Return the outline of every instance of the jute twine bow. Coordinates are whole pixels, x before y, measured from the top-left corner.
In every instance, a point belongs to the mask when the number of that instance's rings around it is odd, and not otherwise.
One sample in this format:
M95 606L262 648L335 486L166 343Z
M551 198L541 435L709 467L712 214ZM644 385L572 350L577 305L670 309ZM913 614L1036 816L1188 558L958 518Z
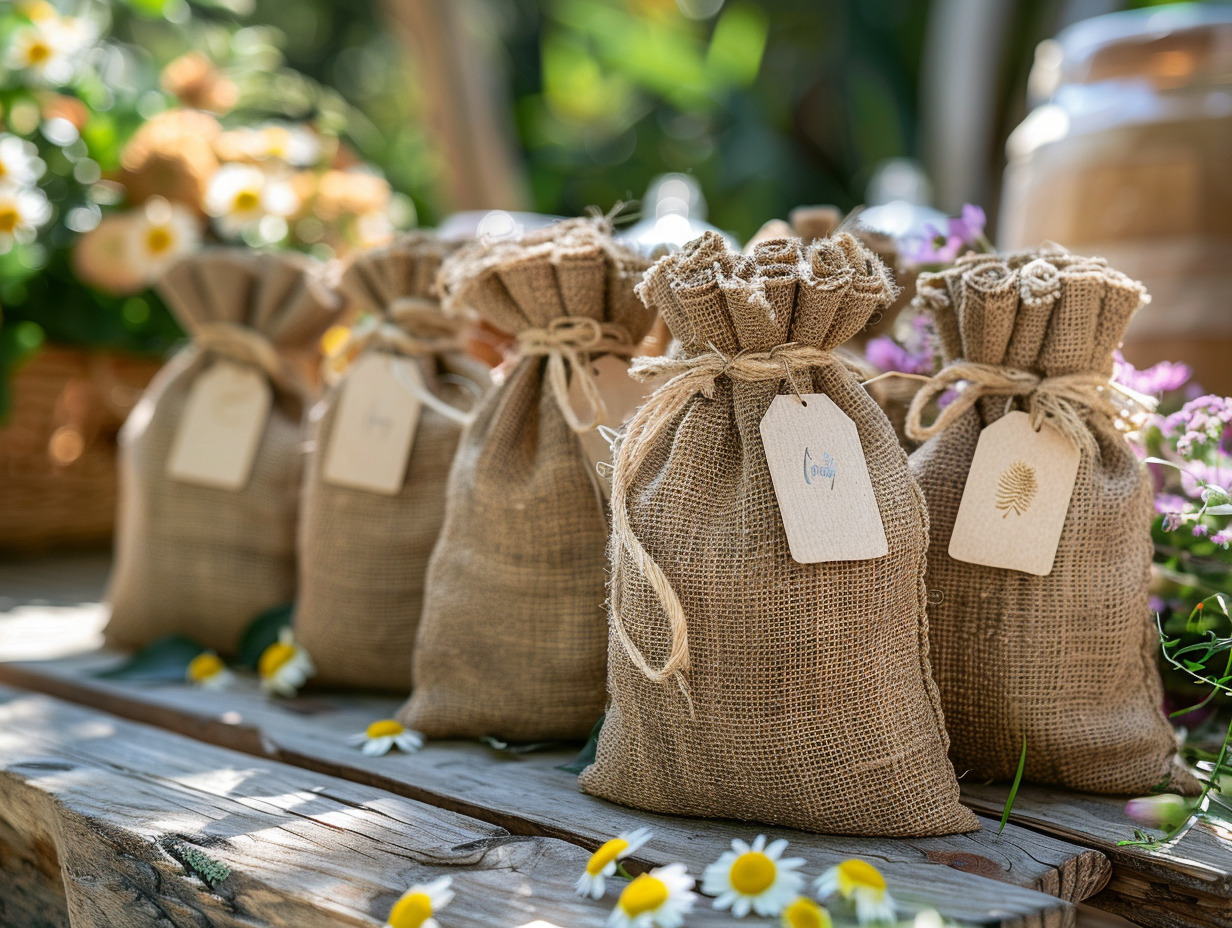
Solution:
M585 433L592 430L607 418L607 409L589 368L592 355L608 353L627 358L632 355L635 347L624 327L584 317L563 317L552 320L546 328L533 328L522 331L517 337L517 348L522 357L544 356L548 357L547 374L558 406L565 420L576 433ZM588 414L587 419L581 419L571 404L568 390L570 370L587 404Z
M1090 415L1103 415L1114 421L1124 416L1136 416L1154 409L1157 401L1109 380L1107 376L1092 372L1043 377L1019 369L960 361L948 365L925 383L916 394L909 409L905 425L906 434L914 440L924 441L946 428L983 397L1023 398L1034 428L1038 430L1046 420L1077 447L1094 455L1097 445L1088 423ZM961 383L966 384L953 402L947 405L930 425L923 425L922 418L925 409L936 396Z
M436 303L416 298L406 297L394 301L386 310L384 316L367 316L351 328L346 339L327 354L322 363L323 378L332 386L338 383L343 373L353 360L366 351L382 351L411 358L428 357L465 350L461 321L443 315ZM419 381L400 376L401 368L396 366L392 369L399 382L421 402L453 421L467 426L474 416L443 401Z
M236 361L253 365L262 370L277 387L306 401L312 398L313 392L309 386L266 336L253 329L233 323L217 321L203 323L191 329L192 342L199 350L212 352Z
M835 352L790 342L767 351L746 351L730 356L713 348L710 352L687 358L647 357L635 359L629 375L643 381L663 374L673 377L658 388L631 419L620 442L620 452L614 476L611 500L614 548L611 606L616 633L629 659L647 679L660 683L672 678L681 690L693 715L693 705L685 677L690 665L687 617L668 577L641 544L628 519L627 497L637 475L656 445L656 440L696 393L713 399L717 379L721 376L740 382L766 382L786 379L796 392L795 373L836 364L859 374L859 367ZM657 597L669 622L670 653L661 667L653 667L629 635L621 618L621 578L630 563L636 566Z

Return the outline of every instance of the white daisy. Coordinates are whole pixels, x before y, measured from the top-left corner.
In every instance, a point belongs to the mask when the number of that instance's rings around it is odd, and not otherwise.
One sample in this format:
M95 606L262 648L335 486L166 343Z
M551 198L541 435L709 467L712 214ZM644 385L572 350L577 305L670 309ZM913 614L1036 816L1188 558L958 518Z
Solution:
M300 207L299 198L285 179L270 175L253 165L234 163L223 165L211 178L205 196L204 209L214 219L220 233L227 238L237 238L249 225L258 224L267 217L283 218L291 215Z
M45 163L38 157L36 145L11 133L0 133L0 183L10 184L19 187L33 186L45 172Z
M625 887L608 919L608 928L679 928L683 923L685 914L692 910L697 897L692 891L694 881L683 864L675 863L638 876Z
M307 167L316 164L322 153L322 147L320 139L314 131L302 125L272 123L261 127L258 131L256 150L252 153L257 157L263 159L271 158L280 160L297 167Z
M759 915L777 915L803 888L803 876L797 871L806 862L801 858L779 859L789 843L781 838L768 845L765 835L759 835L751 846L738 838L732 841L732 848L704 870L701 892L715 896L714 907L721 910L730 909L735 917L742 918L752 910Z
M0 183L0 254L7 253L15 243L28 244L37 237L37 230L51 218L52 208L45 194L37 188L22 188Z
M151 282L179 258L198 249L201 243L201 234L195 214L182 204L171 203L160 197L154 197L146 201L142 210L138 211L128 230L128 248L131 264L147 282Z
M189 664L186 671L186 681L194 685L206 689L226 689L234 680L234 675L226 666L222 659L214 651L205 651L194 658Z
M281 630L279 640L265 649L258 660L258 673L262 689L268 693L289 697L294 696L297 690L304 685L309 677L315 675L316 669L308 653L295 642L292 631L288 626Z
M832 922L828 911L813 900L805 896L799 896L784 908L781 915L781 923L784 928L831 928Z
M426 884L413 886L393 905L385 924L387 928L440 928L434 916L452 901L454 894L451 889L452 877L445 876Z
M382 756L389 752L394 746L405 753L414 753L424 745L424 738L420 733L406 728L394 719L382 719L370 724L365 731L352 736L348 740L353 744L362 744L362 754L370 756Z
M652 836L652 831L646 826L630 832L626 832L606 842L592 854L584 872L575 885L578 894L596 899L602 898L606 889L606 879L616 873L620 861L630 856L647 843Z
M887 891L885 879L873 865L860 859L848 859L824 872L814 883L814 889L823 901L836 893L854 904L857 920L861 925L894 922L896 909L894 901Z
M61 16L52 12L41 16L29 25L21 27L13 33L5 58L5 64L10 70L22 72L36 82L59 87L72 79L77 67L77 54L95 41L96 32L91 25L82 19Z

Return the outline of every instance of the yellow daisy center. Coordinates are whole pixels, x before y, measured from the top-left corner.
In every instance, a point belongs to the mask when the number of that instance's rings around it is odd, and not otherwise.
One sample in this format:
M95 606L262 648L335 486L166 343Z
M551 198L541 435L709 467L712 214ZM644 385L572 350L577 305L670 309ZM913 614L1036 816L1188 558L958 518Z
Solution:
M288 644L280 641L269 646L262 654L259 660L258 669L260 676L266 678L270 677L287 664L297 653L296 647L292 644Z
M629 844L625 839L617 838L608 841L599 848L591 857L586 867L587 873L593 876L598 875L611 863L618 859L619 855L627 849Z
M777 873L775 862L764 853L755 851L739 855L730 868L730 881L733 889L742 895L751 896L759 895L774 883Z
M46 62L52 55L52 49L46 42L36 39L31 42L26 50L26 58L28 66L35 66Z
M200 683L213 677L224 670L225 666L221 658L213 652L205 652L193 658L187 669L187 677L192 682Z
M433 914L431 899L428 894L421 892L405 894L393 907L387 920L391 928L420 928Z
M643 873L633 880L622 892L619 898L618 907L629 916L633 917L658 910L668 899L670 894L667 886L661 879Z
M369 725L366 730L366 737L371 739L394 736L404 733L404 727L395 720L389 719L383 719L375 722Z
M784 924L792 928L830 928L831 920L828 912L816 902L809 898L800 896L783 910L782 916Z
M17 209L11 206L0 207L0 233L12 234L20 222L20 214Z
M158 255L168 250L174 243L174 236L166 226L153 226L146 233L146 247L151 254Z
M0 178L7 176L9 172L7 165L0 159Z
M882 875L873 865L858 859L850 859L838 865L838 883L841 894L848 898L856 891L869 892L879 899L886 891L886 883Z
M260 197L258 192L251 190L241 190L235 194L233 201L233 210L238 213L250 212L256 210L260 203Z

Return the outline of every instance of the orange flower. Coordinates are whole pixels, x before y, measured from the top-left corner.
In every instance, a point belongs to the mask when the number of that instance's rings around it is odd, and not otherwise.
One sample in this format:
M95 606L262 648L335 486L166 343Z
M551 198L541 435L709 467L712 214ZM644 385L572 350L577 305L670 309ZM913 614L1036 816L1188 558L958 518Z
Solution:
M219 166L211 144L222 130L214 116L198 111L178 109L157 115L140 128L129 141L121 154L122 180L133 203L140 203L153 196L161 196L168 200L182 203L199 212L210 179Z
M146 286L146 274L132 261L131 244L138 220L135 213L106 215L96 228L82 235L75 243L72 254L72 263L76 275L82 282L115 295L126 295L138 292Z
M329 170L320 176L314 210L319 218L327 222L333 222L347 215L356 216L387 212L391 196L391 190L387 181L379 176L359 171L345 171Z
M221 115L230 111L238 101L239 92L235 83L218 70L206 55L194 51L181 56L167 64L160 77L160 83L164 90L176 96L183 105L190 108L209 111Z

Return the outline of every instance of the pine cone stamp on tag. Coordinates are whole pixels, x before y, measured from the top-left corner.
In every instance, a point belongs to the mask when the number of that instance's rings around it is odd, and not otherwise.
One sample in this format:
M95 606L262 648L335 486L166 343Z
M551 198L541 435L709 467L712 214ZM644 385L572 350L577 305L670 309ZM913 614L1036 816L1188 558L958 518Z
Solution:
M1034 467L1019 459L1012 462L999 476L995 499L996 510L1003 512L1002 518L1007 518L1011 511L1019 517L1028 511L1038 491L1038 483Z

